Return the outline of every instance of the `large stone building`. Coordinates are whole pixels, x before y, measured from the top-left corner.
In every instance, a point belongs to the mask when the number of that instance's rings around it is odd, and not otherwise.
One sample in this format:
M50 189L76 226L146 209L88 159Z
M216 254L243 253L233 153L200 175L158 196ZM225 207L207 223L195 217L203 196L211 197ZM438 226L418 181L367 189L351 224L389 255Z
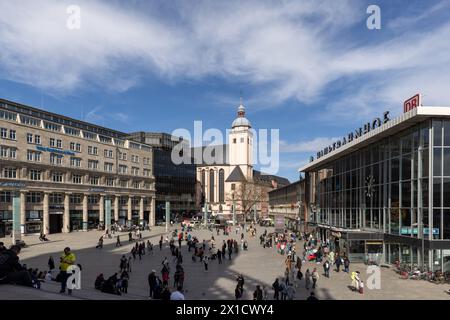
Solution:
M175 164L172 160L172 152L177 145L182 142L181 137L175 137L167 133L145 132L138 132L130 134L129 138L150 145L153 150L153 164L156 189L156 204L155 213L157 222L161 222L165 220L165 211L166 201L170 202L170 210L173 215L186 216L194 215L198 209L196 206L196 167L193 161L187 163Z
M245 116L245 109L242 103L238 107L238 117L233 121L231 130L228 137L229 145L213 146L211 151L205 150L205 146L200 150L202 154L216 153L214 159L222 158L213 164L205 162L204 156L202 164L197 166L197 178L202 196L202 204L207 203L208 212L214 215L224 215L231 219L234 210L237 220L240 221L251 216L256 212L257 217L266 217L268 213L268 192L278 187L290 184L287 179L272 175L267 175L253 169L253 133L250 122Z
M12 198L16 196L20 197L20 217L23 233L53 233L94 228L105 222L105 203L111 203L111 220L123 224L147 223L153 225L155 221L155 190L152 163L152 149L148 145L127 140L127 134L5 100L0 101L0 234L8 234L12 227Z

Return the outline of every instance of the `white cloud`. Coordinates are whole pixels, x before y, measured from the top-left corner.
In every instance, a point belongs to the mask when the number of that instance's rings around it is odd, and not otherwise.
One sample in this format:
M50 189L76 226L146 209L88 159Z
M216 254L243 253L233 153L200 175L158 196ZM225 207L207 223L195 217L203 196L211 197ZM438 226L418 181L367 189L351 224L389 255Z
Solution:
M150 3L135 1L136 9L114 2L81 0L76 2L81 8L81 31L66 29L67 6L74 3L68 1L42 0L17 3L0 0L0 74L3 78L43 88L51 92L71 93L76 90L100 86L109 90L124 91L141 84L147 74L155 75L168 82L190 79L198 80L212 76L259 86L258 95L248 99L272 107L292 98L307 104L318 101L335 81L355 77L361 79L353 89L343 88L342 97L333 102L325 101L324 108L331 120L347 108L349 118L364 117L373 113L381 104L398 104L417 90L423 91L429 100L443 104L450 100L450 91L445 88L450 72L450 23L441 24L419 33L404 33L372 41L358 41L349 36L354 28L365 28L366 8L352 1L256 1L198 1L195 6L186 1ZM423 25L446 5L438 4L417 17ZM399 18L387 24L388 28L407 28L408 22ZM383 29L374 32L384 33Z
M280 141L280 152L285 153L290 153L311 152L315 152L329 145L338 140L338 138L318 137L311 140L301 141L293 143L289 143L285 141Z

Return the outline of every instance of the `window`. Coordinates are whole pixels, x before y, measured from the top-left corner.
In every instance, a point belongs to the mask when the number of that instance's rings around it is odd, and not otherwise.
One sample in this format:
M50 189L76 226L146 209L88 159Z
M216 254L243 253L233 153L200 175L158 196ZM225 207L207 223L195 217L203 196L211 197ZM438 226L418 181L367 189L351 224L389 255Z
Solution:
M135 155L132 155L131 157L131 161L134 163L139 163L139 156Z
M99 185L99 177L95 176L91 176L93 177L90 177L90 184L93 185Z
M109 158L113 158L113 151L108 149L105 149L104 152L104 157Z
M150 158L144 157L143 160L143 164L145 165L149 165L150 163Z
M234 145L235 144L237 140L236 139L235 137L233 140Z
M100 135L99 138L100 141L104 143L112 143L112 138L107 137L103 136Z
M61 131L61 126L59 125L47 122L44 121L44 128L48 130L55 131Z
M63 182L63 173L61 172L53 172L52 175L52 181L55 182Z
M63 203L63 194L59 193L51 193L49 196L49 202L52 204L59 204Z
M97 204L99 201L99 196L97 195L88 195L88 203L91 204Z
M15 159L16 157L16 148L13 148L4 146L0 146L0 157L5 158L10 158Z
M88 154L93 155L98 155L98 149L97 147L89 146L88 147Z
M37 162L41 162L41 153L39 152L34 151L30 150L27 150L27 160L30 161Z
M127 160L127 154L122 152L119 152L119 159L125 161Z
M151 170L147 169L143 169L143 175L147 177L150 177L151 175Z
M124 165L119 165L119 173L123 174L127 174L127 169L128 167Z
M114 186L115 184L115 179L113 178L107 178L106 181L106 185L109 186Z
M81 152L81 145L79 143L71 142L70 143L70 150L74 151Z
M27 133L27 143L33 143L33 134L29 133Z
M223 203L224 201L224 171L225 170L221 169L219 171L219 202Z
M139 175L139 168L135 167L132 167L132 175Z
M0 146L0 155L2 158L6 158L8 157L9 149L8 147Z
M243 137L241 137L240 140L241 143L245 143L243 142L245 141Z
M68 127L65 127L65 133L71 135L75 136L79 136L79 132L81 131Z
M0 193L0 203L10 203L12 201L11 192L9 191L3 191L1 192Z
M50 156L50 163L54 165L61 165L62 163L62 156L57 154L51 153Z
M72 183L77 184L81 184L82 182L82 176L77 174L73 174L75 175L72 175Z
M1 128L1 138L6 139L7 137L7 129L5 128Z
M3 173L3 178L17 179L17 169L15 168L10 168L6 167L8 168L4 168Z
M209 198L209 202L214 202L214 170L211 169L210 171L209 178L210 176L209 183L209 193L210 191Z
M95 160L88 160L88 168L92 170L98 170L98 164L99 162Z
M12 140L16 140L16 131L14 130L10 130L9 134L9 138Z
M50 147L55 147L55 139L54 138L50 138L50 143L49 141Z
M56 144L57 148L61 149L62 147L62 140L59 140L58 138L57 142L57 146Z
M0 118L7 120L17 121L16 120L17 115L14 113L13 113L6 111L2 111L4 110L0 111Z
M41 171L39 170L31 169L30 172L30 180L39 181L41 180Z
M74 194L70 195L70 203L73 204L81 204L82 202L82 195L80 194Z
M93 140L97 139L95 137L96 135L92 133L88 132L83 132L83 137L87 139Z
M20 115L21 124L22 123L28 125L39 127L40 120L26 116L22 115Z
M119 185L120 183L120 187L127 188L128 186L128 180L120 180Z
M35 144L39 144L40 146L41 142L41 137L40 135L36 135L35 134L34 139Z
M140 182L136 181L134 181L133 184L133 188L138 189L140 188Z
M28 194L27 192L26 201L28 203L40 203L42 200L42 194L39 192L29 192Z
M114 164L105 162L104 165L104 171L112 172L113 170L113 165Z
M81 158L71 157L70 161L70 165L73 167L81 167Z
M235 185L233 182L231 185L231 190L235 190L236 188L235 189Z

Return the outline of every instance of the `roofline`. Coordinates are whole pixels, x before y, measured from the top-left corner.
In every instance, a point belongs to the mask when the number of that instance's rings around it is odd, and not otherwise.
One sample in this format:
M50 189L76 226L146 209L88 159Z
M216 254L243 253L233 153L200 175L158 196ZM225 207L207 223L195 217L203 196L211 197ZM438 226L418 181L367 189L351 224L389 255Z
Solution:
M129 134L124 132L123 132L102 126L84 121L73 118L63 115L51 112L45 110L30 106L26 105L6 99L0 98L0 103L10 104L19 107L27 109L29 109L32 111L42 113L51 116L63 118L63 119L81 123L82 124L113 132L114 133L125 136L121 138L125 138ZM45 121L49 121L51 120L47 120L43 119Z
M342 146L338 149L327 154L305 165L297 170L300 172L307 172L315 170L328 163L348 154L363 148L375 142L409 128L428 119L435 117L441 117L450 118L450 107L436 106L421 106L402 114L395 118L383 124L379 127Z

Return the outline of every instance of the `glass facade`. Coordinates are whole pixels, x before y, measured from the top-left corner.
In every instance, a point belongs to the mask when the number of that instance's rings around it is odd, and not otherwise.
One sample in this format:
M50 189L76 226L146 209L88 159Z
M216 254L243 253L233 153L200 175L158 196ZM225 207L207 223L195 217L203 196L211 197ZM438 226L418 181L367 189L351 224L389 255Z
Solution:
M396 236L399 240L405 237L432 240L450 240L450 124L450 120L432 119L415 125L404 131L377 141L364 148L353 152L323 166L314 173L315 197L314 201L317 208L312 216L313 223L355 231L371 232ZM387 243L385 259L390 262L399 260L416 264L419 260L417 246ZM435 266L434 259L440 261L438 265L442 266L449 258L444 258L443 252L435 259L436 254L430 252L429 264ZM445 246L450 247L450 241Z

